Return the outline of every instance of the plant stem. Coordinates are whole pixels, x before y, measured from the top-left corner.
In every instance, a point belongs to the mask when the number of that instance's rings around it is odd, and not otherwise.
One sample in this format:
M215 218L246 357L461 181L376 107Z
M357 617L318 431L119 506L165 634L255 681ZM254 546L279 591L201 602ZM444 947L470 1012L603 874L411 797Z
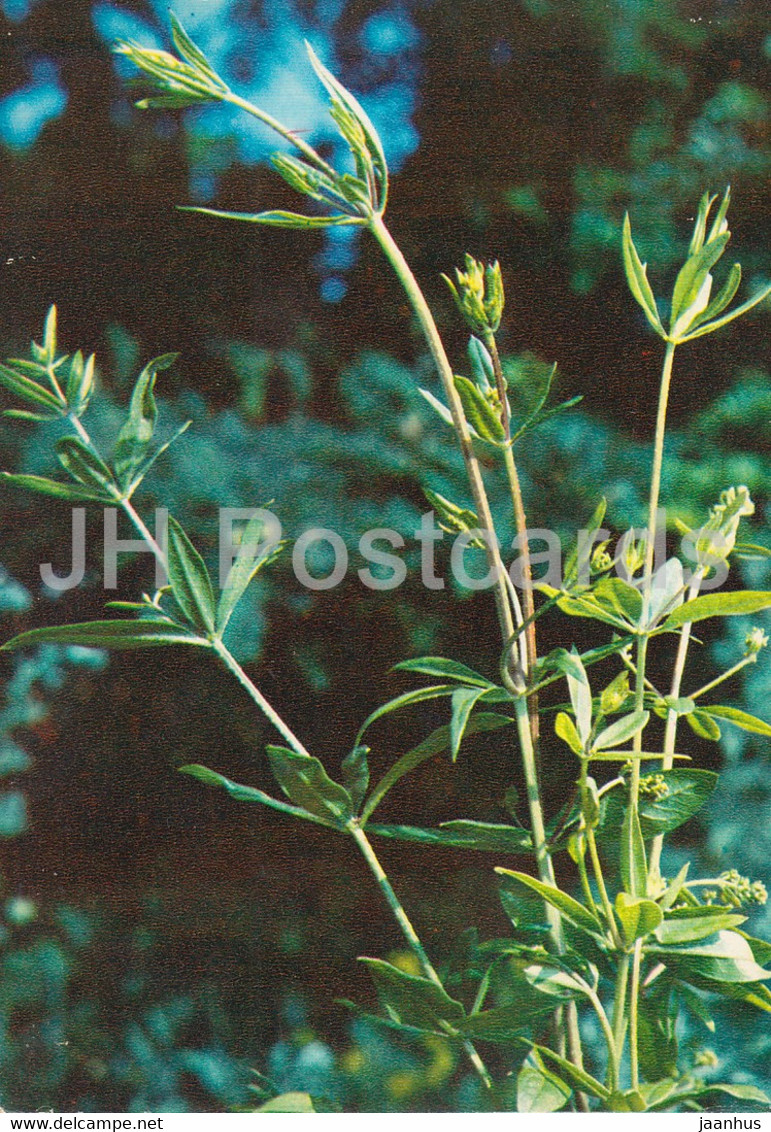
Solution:
M147 527L129 499L125 497L115 490L115 501L122 509L155 556L166 574L167 566L166 557L162 549ZM69 413L67 417L81 440L89 449L93 453L101 459L101 455L82 422L74 413Z
M365 832L356 821L349 823L348 829L366 861L411 950L416 957L426 977L438 987L444 990L443 983L431 962L415 929L393 888ZM493 1082L480 1056L471 1042L464 1039L463 1045L475 1069L487 1088L492 1088Z
M660 493L667 414L675 346L675 342L667 341L661 376L656 425L655 429L648 510L648 527L642 590L643 598L643 624L647 621L650 602L655 550L657 515ZM649 636L642 633L638 639L635 697L635 711L644 710L645 671ZM636 810L638 806L640 771L640 759L632 759L632 769L630 777L630 806ZM639 754L642 750L642 730L634 736L633 750Z
M594 874L608 926L616 946L620 946L620 940L614 914L605 883L601 863L598 853L594 831L588 826L585 832Z
M302 743L283 720L247 675L220 639L212 641L213 648L225 666L236 678L268 719L296 753L310 758L309 753Z
M638 1012L642 950L642 940L638 939L635 943L632 962L632 975L630 992L629 1013L630 1063L631 1087L636 1090L639 1086L638 1028Z
M687 623L681 628L673 672L670 694L673 699L679 697L691 635L692 623ZM670 709L666 719L662 766L663 771L670 770L673 765L679 714ZM664 839L664 834L659 834L654 837L651 847L649 861L649 875L655 882L660 876L660 865ZM691 601L698 593L703 572L699 570L694 573L685 601Z
M745 657L725 672L720 675L694 692L689 693L690 698L695 699L712 690L740 671L749 664L756 663L756 655L745 656Z
M425 337L440 377L460 446L481 528L487 533L485 539L488 564L494 578L494 594L504 647L516 665L511 687L519 695L515 702L518 734L521 747L533 840L540 880L555 885L554 872L545 834L536 760L528 709L521 697L526 685L515 638L520 634L515 628L506 581L506 571L500 553L489 503L450 363L430 309L404 255L379 214L374 214L369 226L405 291ZM568 1035L571 1057L578 1067L582 1062L577 1012L574 1002L567 1007ZM545 910L555 948L559 954L564 948L560 914L544 901Z
M455 387L452 369L432 315L420 288L406 260L380 215L372 217L370 227L398 278L414 310L438 371L452 417L453 424L460 446L481 529L485 532L486 553L489 567L494 578L494 596L503 639L507 643L514 640L515 630L506 584L504 579L505 569L499 550L489 503L458 392Z
M622 1059L626 1027L626 995L630 964L630 955L625 952L620 959L616 977L614 996L613 1023L613 1031L617 1062L616 1080L609 1086L615 1091L619 1088L618 1073L618 1067Z

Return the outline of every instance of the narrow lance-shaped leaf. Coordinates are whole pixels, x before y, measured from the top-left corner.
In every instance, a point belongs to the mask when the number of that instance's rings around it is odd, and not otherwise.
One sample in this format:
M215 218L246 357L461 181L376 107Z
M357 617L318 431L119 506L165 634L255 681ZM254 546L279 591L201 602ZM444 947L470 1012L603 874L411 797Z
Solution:
M33 475L2 472L0 478L5 483L37 492L47 496L64 500L70 502L105 502L105 494L78 484L64 483L44 477Z
M448 748L451 742L449 725L437 728L424 741L401 757L380 780L371 792L362 812L362 820L366 821L385 796L402 777L425 762ZM495 713L479 712L471 717L466 728L467 734L496 730L513 722L511 718Z
M451 697L451 706L452 714L450 726L450 746L452 762L456 762L461 744L473 710L480 697L485 694L485 690L478 687L459 687L454 690Z
M244 529L237 555L229 572L219 600L216 615L216 625L218 633L222 635L235 608L256 574L268 563L274 560L280 550L280 544L277 538L265 538L266 526L263 516L258 513L251 518Z
M600 750L608 749L619 746L644 729L650 719L650 713L646 711L635 711L620 718L603 730L594 740L593 749Z
M496 868L496 872L503 876L513 878L523 885L535 891L541 898L554 907L573 925L594 935L601 934L602 929L599 921L593 913L572 897L553 886L545 883L527 874L502 868Z
M700 325L681 338L681 342L686 342L716 331L748 312L768 297L771 293L771 284L768 284L749 300L721 317L709 322Z
M281 788L290 801L338 828L342 828L353 815L352 800L347 790L329 777L321 762L312 756L300 754L283 746L267 746L267 751L272 770Z
M379 183L379 199L373 202L381 213L385 208L388 190L388 169L382 143L374 126L363 108L357 100L321 62L311 46L306 40L306 49L315 72L330 94L344 105L360 125L365 135L368 150L371 156Z
M476 434L480 439L493 443L498 443L504 439L505 433L500 414L488 401L482 392L468 379L460 375L455 375L454 383L463 407L465 418Z
M643 310L648 321L652 327L660 336L665 337L665 332L658 313L654 296L649 282L647 278L646 265L642 263L631 236L631 224L627 213L624 220L622 238L622 249L624 268L628 284L633 295Z
M256 788L237 783L203 765L197 764L188 764L179 768L180 772L188 775L205 784L223 788L235 800L250 803L257 803L286 814L326 826L333 824L327 818L323 819L302 808L275 798Z
M725 719L746 731L767 737L771 737L771 725L749 713L733 707L718 705L711 705L701 710L709 716Z
M14 394L31 403L56 411L57 415L63 410L62 402L51 392L28 377L0 362L0 384Z
M149 362L138 378L133 390L127 419L119 433L112 464L119 484L124 491L129 488L135 473L144 459L152 439L157 419L157 407L154 395L154 389L157 373L171 366L179 355L174 353L160 356Z
M751 614L771 606L771 592L750 590L725 593L711 593L702 595L684 603L668 616L662 627L666 631L676 629L687 623L692 623L713 617Z
M172 623L149 620L106 620L59 626L51 626L30 630L15 637L0 647L6 652L46 643L59 643L124 650L182 644L207 647L210 642Z
M723 254L731 234L725 231L724 233L705 245L698 253L688 258L678 274L673 292L671 321L672 329L676 330L681 319L693 306L711 269Z
M59 439L56 443L56 452L62 466L77 480L86 486L95 490L109 500L114 501L117 493L111 471L101 458L77 437L67 436Z
M192 624L207 633L214 633L216 605L212 584L205 564L180 525L173 517L169 517L168 532L168 574L174 598L182 611Z

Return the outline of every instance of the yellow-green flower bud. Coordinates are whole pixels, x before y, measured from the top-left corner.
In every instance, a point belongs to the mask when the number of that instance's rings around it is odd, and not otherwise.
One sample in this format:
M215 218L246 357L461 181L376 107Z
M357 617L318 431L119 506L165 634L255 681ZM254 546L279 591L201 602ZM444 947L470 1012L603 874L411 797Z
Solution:
M485 265L468 254L465 257L465 272L456 267L456 280L455 284L447 275L443 276L451 291L457 306L473 333L480 336L484 339L487 335L496 333L500 325L504 304L504 293L501 270L498 261Z

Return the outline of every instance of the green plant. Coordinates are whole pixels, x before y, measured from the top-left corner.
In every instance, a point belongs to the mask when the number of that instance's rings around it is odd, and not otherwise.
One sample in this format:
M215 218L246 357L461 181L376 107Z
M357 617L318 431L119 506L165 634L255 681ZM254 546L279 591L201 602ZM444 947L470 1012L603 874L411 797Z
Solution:
M444 401L420 390L458 440L472 497L470 508L429 489L427 497L442 526L484 552L500 630L500 668L493 679L449 658L423 656L396 667L439 682L398 695L364 720L335 781L268 701L225 644L230 618L250 583L281 548L264 542L265 512L250 519L219 598L204 560L177 521L169 518L167 540L153 538L132 500L147 471L176 436L154 449L156 376L175 356L158 357L142 371L110 459L99 452L83 422L93 383L94 359L59 356L54 309L30 360L13 359L0 369L1 383L33 408L11 411L15 417L65 420L73 431L56 441L57 456L73 482L8 473L5 480L64 500L122 508L169 577L152 595L110 606L137 616L27 631L3 646L13 650L46 641L129 649L183 644L209 651L234 676L284 740L266 750L285 801L196 764L181 769L203 782L351 838L364 858L418 965L417 973L381 959L364 958L385 1013L379 1022L410 1034L443 1038L465 1054L496 1105L509 1106L505 1085L497 1085L480 1049L491 1043L507 1047L518 1070L516 1106L523 1112L564 1108L646 1111L696 1107L714 1093L766 1105L766 1096L751 1085L705 1082L678 1058L676 1023L681 1010L706 1017L710 994L771 1012L767 980L771 945L745 934L742 906L766 901L765 887L730 870L708 879L691 878L687 862L673 878L661 874L663 839L700 809L716 788L717 775L679 762L688 758L676 750L681 718L699 737L716 738L722 720L767 738L771 725L740 709L710 702L715 687L757 659L768 640L760 627L751 629L742 651L717 678L685 693L683 686L693 625L715 617L751 616L771 606L770 591L718 591L734 555L767 555L762 547L738 541L739 524L755 510L746 485L727 488L702 524L684 530L683 556L656 562L668 400L676 348L721 328L765 299L771 286L728 312L742 277L737 263L714 299L712 271L727 248L728 190L709 223L717 197L702 197L685 263L677 274L666 320L633 242L628 218L622 236L627 283L653 329L665 344L650 479L647 529L629 532L612 554L602 498L564 563L559 580L534 582L515 446L524 435L575 402L546 408L554 373L548 373L528 414L516 416L495 340L505 301L500 267L468 259L448 286L470 331L470 378L455 374L422 291L384 221L389 178L382 144L362 107L309 50L312 65L330 95L331 114L352 155L352 171L338 171L300 137L228 89L175 20L173 37L179 56L126 43L117 48L154 80L157 90L139 106L175 109L218 100L238 106L277 132L296 153L277 152L272 164L287 183L327 211L241 214L193 210L262 225L306 229L357 225L373 234L408 298L441 380ZM470 943L459 971L439 974L371 844L374 837L524 857L537 873L499 867L501 900L514 928L510 938ZM373 822L376 808L403 777L444 750L456 761L465 737L513 728L526 786L527 824L454 820L433 829ZM367 744L370 729L391 712L446 697L450 720L408 751L370 788ZM540 656L536 629L543 614L554 612L601 623L611 639L585 652L562 646ZM520 553L512 575L504 564L482 469L499 462L505 473ZM539 775L567 750L576 763L576 790L559 814L546 819ZM652 679L648 653L652 643L672 646L671 676L665 692ZM579 1021L588 1012L601 1034L600 1052L585 1060ZM577 869L580 900L556 881L558 853ZM554 705L551 695L566 684L568 700ZM555 743L542 725L553 716Z

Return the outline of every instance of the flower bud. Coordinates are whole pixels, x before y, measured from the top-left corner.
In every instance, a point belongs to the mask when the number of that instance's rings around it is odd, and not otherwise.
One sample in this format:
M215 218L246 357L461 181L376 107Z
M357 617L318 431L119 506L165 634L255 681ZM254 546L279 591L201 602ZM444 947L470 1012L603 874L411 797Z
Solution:
M467 254L465 258L466 271L456 268L456 283L444 276L458 308L474 334L484 337L496 333L500 325L504 303L504 293L501 270L498 261L485 265Z

